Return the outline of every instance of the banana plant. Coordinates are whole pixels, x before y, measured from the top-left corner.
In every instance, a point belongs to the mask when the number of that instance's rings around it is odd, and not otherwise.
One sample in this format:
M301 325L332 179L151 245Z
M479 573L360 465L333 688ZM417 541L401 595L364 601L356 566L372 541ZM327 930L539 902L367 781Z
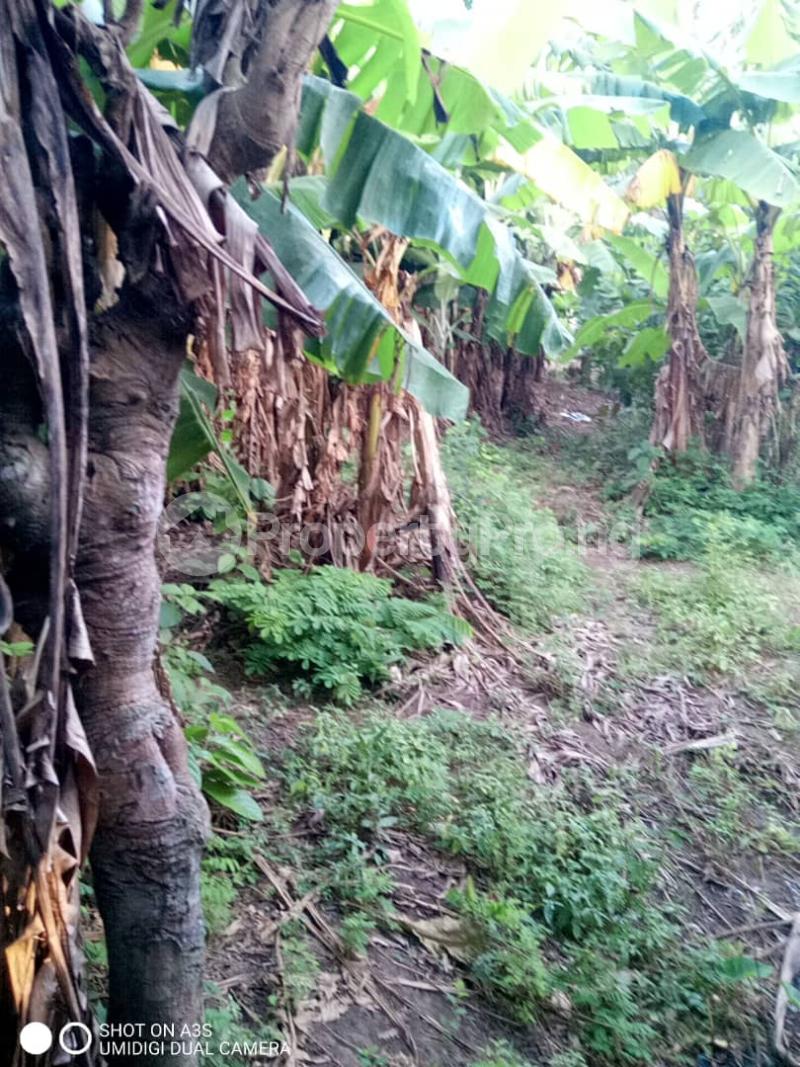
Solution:
M724 397L737 397L728 413L716 412L719 421L733 427L721 446L732 455L736 477L742 485L753 478L758 457L769 441L779 410L778 393L789 371L775 321L774 279L772 273L772 232L780 211L800 198L800 187L793 162L794 146L772 143L800 98L800 75L780 8L771 0L765 0L743 45L750 67L744 70L730 70L710 52L638 10L632 13L632 47L621 48L605 71L563 73L548 83L562 95L554 95L573 143L579 132L581 148L605 152L613 146L607 135L613 133L624 156L623 140L614 124L614 98L629 112L638 111L641 143L631 147L629 161L650 149L628 188L628 199L641 210L667 208L669 271L665 319L672 344L658 386L653 441L672 451L685 448L691 436L703 437L706 367L731 376L731 369L710 363L697 331L698 282L693 260L686 247L683 220L687 188L696 175L711 196L723 181L741 189L755 229L754 259L749 274L749 308L743 329L743 353L736 386L718 390ZM609 239L643 277L651 269L639 244L625 236ZM651 271L654 294L664 287L664 271L656 264ZM730 322L730 300L708 305ZM572 121L576 113L583 118L577 126ZM632 109L633 100L639 100L643 107Z

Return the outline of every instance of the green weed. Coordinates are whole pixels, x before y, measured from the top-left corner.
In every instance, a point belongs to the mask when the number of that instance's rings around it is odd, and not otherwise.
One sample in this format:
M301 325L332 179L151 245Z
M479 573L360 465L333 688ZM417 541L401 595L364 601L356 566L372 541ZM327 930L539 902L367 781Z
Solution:
M482 1051L480 1058L472 1063L470 1067L534 1067L529 1061L521 1057L517 1051L506 1041L494 1041Z
M469 880L464 891L452 891L449 900L468 924L472 943L471 975L473 982L485 991L489 997L499 1003L510 1017L521 1023L531 1023L537 1018L539 1006L551 991L552 979L542 953L543 928L531 916L525 906L511 898L480 893Z
M284 924L280 934L281 983L283 1007L294 1012L303 1001L308 998L315 988L320 969L319 962L301 922L296 920Z
M521 626L533 632L552 627L554 620L580 607L587 582L587 572L574 548L568 544L552 512L534 506L529 478L521 479L517 468L525 462L490 444L478 422L474 421L453 426L443 441L442 452L460 532L469 557L469 567L480 589L495 607Z
M307 696L313 687L330 693L338 702L350 704L360 696L364 685L385 681L392 666L402 662L412 650L438 648L447 643L458 644L471 634L470 626L450 613L440 599L414 601L392 596L390 581L329 565L304 572L293 570L276 571L270 584L249 580L215 580L209 587L208 596L245 624L249 638L244 657L248 673L260 676L293 675L296 692Z
M587 1061L583 1053L577 1050L569 1049L557 1053L548 1060L548 1067L588 1067Z
M233 906L241 889L257 880L251 852L258 846L258 840L254 835L234 836L224 836L213 833L207 844L201 872L201 892L207 931L212 935L221 933L230 923L233 917Z
M214 983L207 983L205 1002L205 1022L213 1035L210 1044L209 1056L203 1056L203 1063L209 1067L246 1067L252 1060L243 1055L237 1055L232 1052L220 1053L218 1048L264 1041L274 1041L281 1042L283 1036L279 1030L266 1022L260 1025L257 1032L244 1022L241 1009L232 997L222 993Z
M730 544L730 520L722 515L709 525L707 541L697 573L646 573L639 582L636 590L643 603L657 611L660 645L659 654L664 658L666 666L678 668L690 674L709 672L734 673L755 662L764 652L780 652L797 646L797 633L787 620L787 598L777 590L776 581L756 572L748 558L734 554Z
M172 636L163 647L162 660L168 676L174 701L188 720L184 731L189 747L189 765L193 775L207 797L246 820L256 822L262 819L261 808L250 793L264 782L265 771L251 740L238 722L225 712L232 702L230 692L210 679L215 669L206 656L183 645L179 638Z
M470 981L515 1019L528 1023L552 1010L554 998L569 1006L582 1051L596 1063L652 1062L656 1048L697 1048L710 1040L709 1021L713 1017L713 1032L736 1025L732 1009L739 989L725 978L731 951L718 943L688 942L677 912L659 900L660 848L647 828L627 813L621 796L585 778L559 788L539 788L525 775L524 742L504 725L475 721L460 713L440 712L426 719L398 721L373 711L356 721L342 714L321 714L283 766L284 781L299 814L312 812L324 835L307 863L306 881L325 887L348 913L392 923L392 879L385 866L393 835L400 829L425 836L434 848L463 858L473 878L449 900L464 926ZM368 927L362 917L355 928Z
M723 855L750 849L764 853L791 855L800 853L800 838L797 825L776 808L769 798L770 783L757 780L749 782L737 764L737 754L734 748L721 748L696 759L691 768L689 776L690 786L709 813L705 826Z
M230 923L233 916L232 907L237 897L238 893L236 886L224 876L203 870L201 874L201 896L207 932L210 936L218 935L224 931Z
M644 557L668 560L701 559L720 525L725 527L727 544L736 554L755 559L766 559L782 565L789 563L796 565L796 555L800 545L800 487L763 476L741 491L733 487L729 466L725 461L699 449L691 449L686 453L660 463L653 474L649 475L650 493L646 506L647 526L640 539L640 551Z

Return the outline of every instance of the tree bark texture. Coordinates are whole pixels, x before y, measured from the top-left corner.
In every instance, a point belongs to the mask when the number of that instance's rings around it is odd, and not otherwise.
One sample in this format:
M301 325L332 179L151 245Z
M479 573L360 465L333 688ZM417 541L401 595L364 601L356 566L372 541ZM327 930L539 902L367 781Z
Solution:
M748 485L756 475L759 457L766 453L779 454L780 389L789 377L789 366L777 324L773 256L773 229L780 210L760 201L756 208L756 242L749 284L750 293L743 354L734 410L732 417L731 446L734 482L740 486Z
M691 439L704 440L703 371L709 358L700 338L697 325L697 276L693 257L685 245L682 216L683 194L673 194L668 197L669 234L668 239L669 267L669 292L666 324L670 345L665 363L656 381L654 422L651 432L651 442L670 452L684 452Z
M193 56L225 90L208 99L198 111L192 133L217 174L228 183L240 175L265 168L283 147L292 148L300 105L303 77L313 54L323 38L335 10L337 0L251 0L231 6L230 1L206 0L197 6L193 39ZM219 13L229 8L224 17Z
M91 852L96 897L106 931L109 963L109 1022L197 1024L202 1017L203 922L199 888L200 859L207 828L207 808L189 772L182 727L159 693L153 670L160 599L160 581L154 555L157 522L163 506L166 458L178 405L178 373L185 355L186 323L170 320L150 303L128 299L96 321L92 330L88 477L76 575L96 664L75 688L79 710L97 766L100 789L99 821ZM136 1064L177 1065L194 1061L190 1055L131 1057Z

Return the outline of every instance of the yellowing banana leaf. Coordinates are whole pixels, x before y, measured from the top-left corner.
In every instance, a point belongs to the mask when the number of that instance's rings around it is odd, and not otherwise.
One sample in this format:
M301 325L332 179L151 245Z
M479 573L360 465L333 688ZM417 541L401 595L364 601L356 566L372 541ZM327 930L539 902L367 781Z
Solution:
M494 159L510 169L525 175L553 200L575 212L586 224L619 233L624 227L629 211L623 200L609 187L600 175L584 162L567 146L547 134L523 155L507 144L500 145Z
M554 3L533 5L530 0L506 0L499 11L491 4L477 4L468 22L461 28L450 27L451 32L439 38L434 34L432 49L447 60L467 68L479 78L503 91L512 92L521 88L532 65L547 44L566 12L564 6Z
M660 149L652 155L640 166L626 191L626 198L641 209L663 206L668 196L681 194L682 185L678 162L674 154L666 149Z
M798 54L798 45L788 31L787 20L793 13L792 29L797 29L797 15L795 6L784 5L780 0L761 0L756 18L745 43L746 62L767 67L777 64ZM781 96L773 99L783 99Z

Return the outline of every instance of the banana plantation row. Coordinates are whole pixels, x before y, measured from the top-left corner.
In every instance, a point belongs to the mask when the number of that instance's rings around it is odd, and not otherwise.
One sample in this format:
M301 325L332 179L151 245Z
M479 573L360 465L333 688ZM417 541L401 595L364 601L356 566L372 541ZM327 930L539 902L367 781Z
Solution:
M602 30L576 8L549 15L520 3L518 15L493 27L476 62L439 55L417 28L405 0L196 0L61 3L47 0L0 0L1 274L4 386L0 400L0 723L2 727L0 1045L3 1062L19 1063L18 1031L29 1021L93 1023L81 964L78 884L87 857L109 948L108 1023L196 1025L202 1014L203 939L198 870L209 816L187 761L184 737L155 665L161 592L153 546L166 492L209 453L228 490L249 514L274 490L274 513L297 530L310 523L355 531L336 540L328 561L366 570L403 559L402 532L424 521L432 575L474 621L481 613L462 562L437 440L437 420L461 421L470 409L492 428L532 416L549 365L573 364L595 380L637 367L652 382L652 463L696 443L730 458L737 486L782 463L795 435L793 385L800 335L792 294L798 260L796 130L800 67L779 0L762 0L752 24L725 48L735 67L633 7L620 4ZM151 1062L190 1063L194 1055L178 1052ZM398 536L388 547L374 532L388 525Z

